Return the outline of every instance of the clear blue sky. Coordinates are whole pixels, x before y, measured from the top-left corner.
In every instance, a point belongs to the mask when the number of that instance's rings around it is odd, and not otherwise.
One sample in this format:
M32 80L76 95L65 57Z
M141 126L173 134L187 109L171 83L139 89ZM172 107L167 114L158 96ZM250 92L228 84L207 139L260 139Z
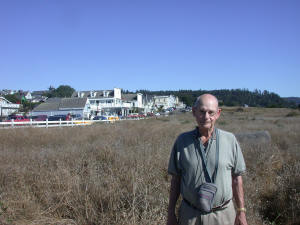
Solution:
M134 91L138 89L158 90L201 89L209 90L241 88L267 90L278 94L283 97L292 96L300 96L300 0L197 0L193 1L183 0L63 0L0 0L0 89L44 90L50 86L69 85L78 90L93 90L110 89L117 87Z

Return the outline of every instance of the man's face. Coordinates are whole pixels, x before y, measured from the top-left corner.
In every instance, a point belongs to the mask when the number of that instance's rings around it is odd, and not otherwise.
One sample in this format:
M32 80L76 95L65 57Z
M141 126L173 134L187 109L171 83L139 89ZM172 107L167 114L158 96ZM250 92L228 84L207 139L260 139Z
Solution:
M197 107L193 107L193 114L200 129L206 129L208 130L213 128L216 121L219 118L221 110L218 107L217 103L214 99L208 98L204 98L201 104Z

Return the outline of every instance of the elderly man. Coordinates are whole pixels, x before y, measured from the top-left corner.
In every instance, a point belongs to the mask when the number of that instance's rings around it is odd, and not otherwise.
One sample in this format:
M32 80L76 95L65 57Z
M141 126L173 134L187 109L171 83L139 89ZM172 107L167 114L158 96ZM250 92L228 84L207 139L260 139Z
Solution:
M169 201L167 225L247 225L245 212L242 176L246 169L242 153L234 134L215 128L215 124L221 113L221 109L218 108L218 101L216 97L210 94L205 94L198 97L193 107L192 111L198 125L195 130L181 134L176 140L172 150L169 162L168 172L172 175ZM179 214L179 220L177 220L175 213L175 206L180 194L183 200L180 207ZM233 196L238 210L235 211L232 200Z

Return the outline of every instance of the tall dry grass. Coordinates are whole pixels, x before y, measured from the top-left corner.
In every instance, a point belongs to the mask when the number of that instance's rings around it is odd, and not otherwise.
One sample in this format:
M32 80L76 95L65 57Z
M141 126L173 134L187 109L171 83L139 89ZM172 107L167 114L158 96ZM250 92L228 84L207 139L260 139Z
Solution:
M137 121L124 121L113 124L98 124L87 127L12 129L0 130L0 224L28 224L45 225L82 224L86 225L107 224L165 224L170 178L167 173L167 166L171 147L176 137L180 133L194 128L195 124L191 114L187 113L163 118ZM299 123L300 119L297 115L293 116L285 116L291 111L282 109L249 109L237 110L233 108L224 108L218 127L237 133L242 131L267 130L271 133L272 143L259 145L255 144L251 145L241 143L246 161L248 171L244 178L246 203L248 210L247 217L250 224L299 224L300 201L299 196L300 179L299 156L300 132Z

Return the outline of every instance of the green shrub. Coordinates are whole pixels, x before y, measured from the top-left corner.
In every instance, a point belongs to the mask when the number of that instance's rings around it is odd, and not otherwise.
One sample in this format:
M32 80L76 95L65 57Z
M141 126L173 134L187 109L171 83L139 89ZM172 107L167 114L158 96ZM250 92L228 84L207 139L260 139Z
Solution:
M286 113L286 117L290 117L299 116L300 115L299 112L295 111L293 111L289 112L287 115Z

